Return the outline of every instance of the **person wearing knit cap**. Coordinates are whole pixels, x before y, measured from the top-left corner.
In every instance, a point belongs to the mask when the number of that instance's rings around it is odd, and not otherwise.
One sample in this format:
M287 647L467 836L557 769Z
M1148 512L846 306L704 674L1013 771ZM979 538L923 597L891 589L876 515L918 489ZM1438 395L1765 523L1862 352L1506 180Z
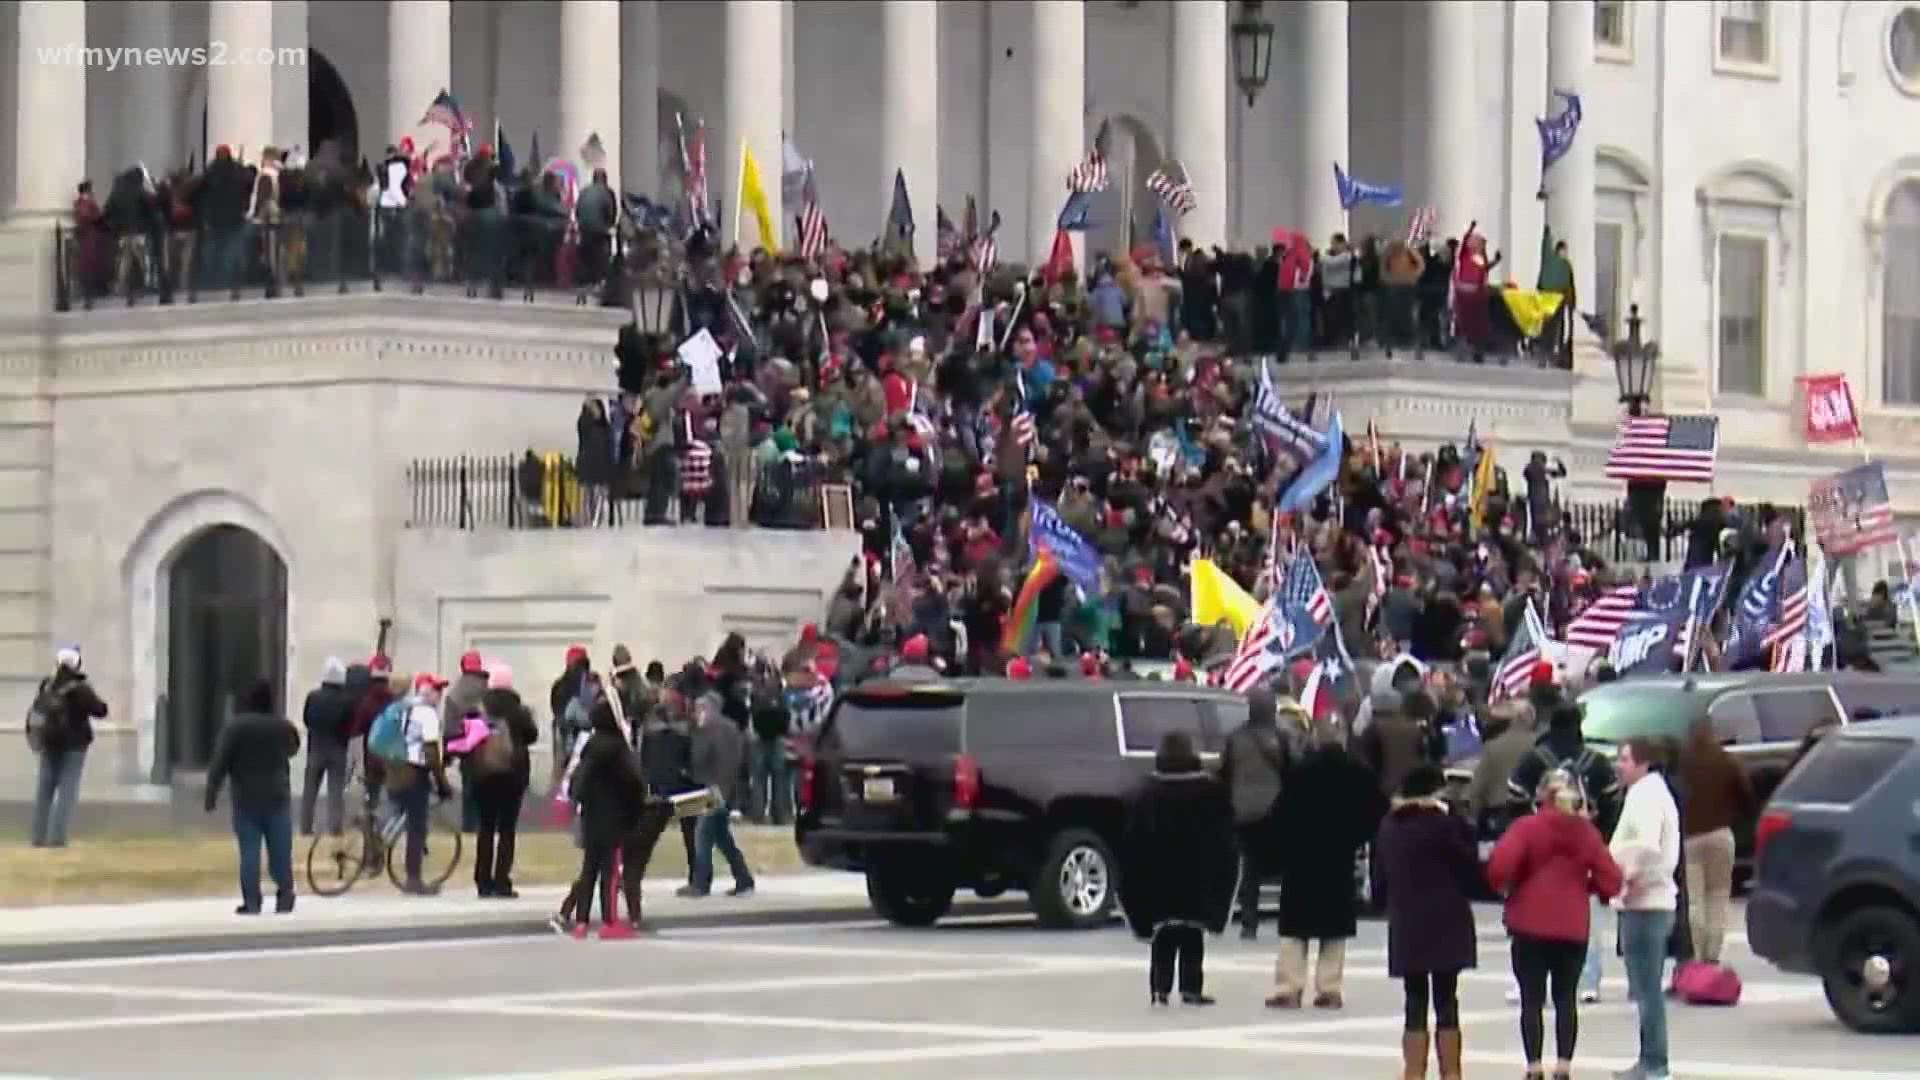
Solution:
M530 747L538 740L539 730L530 710L513 687L513 672L507 664L496 662L488 666L487 688L481 697L481 709L489 729L488 739L500 738L510 747L505 769L496 771L479 770L475 782L478 822L475 841L474 880L479 897L509 899L518 897L511 878L515 857L518 819L530 781Z
M319 686L306 696L302 716L306 734L306 759L300 817L300 831L305 836L314 832L316 802L323 782L327 792L325 828L334 836L341 835L345 811L345 786L348 769L348 751L356 702L355 697L346 687L346 667L340 659L330 656L324 663Z
M888 676L891 681L903 683L914 683L936 681L942 678L941 674L931 663L930 654L931 648L929 640L924 634L915 634L902 643L900 650L900 664L892 669Z
M1458 996L1459 973L1476 966L1476 931L1468 883L1482 880L1477 848L1468 824L1449 810L1442 796L1447 782L1440 767L1423 763L1404 775L1373 846L1388 915L1388 974L1403 983L1405 1021L1402 1036L1403 1077L1426 1077L1429 1048L1435 1049L1442 1080L1459 1080L1462 1074L1462 1040Z
M69 644L56 651L56 671L38 685L27 724L28 743L40 755L31 832L34 847L66 847L68 826L79 792L81 774L86 752L94 737L92 721L107 716L108 706L95 694L83 670L80 647Z
M591 728L585 705L573 710L573 719L569 719L570 706L580 702L586 692L590 665L587 649L579 644L566 649L563 673L552 683L549 699L552 740L552 763L549 788L557 787L566 772L576 741L584 739Z

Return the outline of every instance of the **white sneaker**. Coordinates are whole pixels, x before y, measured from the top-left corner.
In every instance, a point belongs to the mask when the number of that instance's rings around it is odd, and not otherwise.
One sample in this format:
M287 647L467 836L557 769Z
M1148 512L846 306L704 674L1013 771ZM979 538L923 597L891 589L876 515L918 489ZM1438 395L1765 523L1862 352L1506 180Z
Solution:
M1578 997L1580 1004L1596 1004L1601 1002L1602 998L1601 991L1596 988L1594 989L1585 989L1580 991Z

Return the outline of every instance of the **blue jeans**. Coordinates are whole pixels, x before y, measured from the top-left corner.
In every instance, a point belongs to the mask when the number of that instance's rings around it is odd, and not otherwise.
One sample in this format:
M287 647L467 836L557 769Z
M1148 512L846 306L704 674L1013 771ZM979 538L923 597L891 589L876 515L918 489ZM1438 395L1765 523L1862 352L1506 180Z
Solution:
M695 891L702 893L710 891L713 875L713 853L717 846L726 860L737 888L751 888L754 884L753 875L732 834L730 810L723 801L719 807L697 819L694 840L694 855L690 884Z
M294 896L292 861L292 824L289 804L285 803L266 808L247 808L236 803L232 809L232 826L238 847L238 875L243 905L252 910L259 910L263 904L260 886L260 851L263 841L266 847L268 871L275 884L281 904L289 904Z
M405 817L405 858L406 880L410 883L419 882L428 828L429 800L432 782L425 770L416 768L416 776L412 783L391 793L393 802Z
M31 830L31 843L37 847L63 847L67 844L68 829L78 796L86 750L42 751L40 757Z
M1036 636L1040 644L1044 646L1050 656L1057 660L1063 658L1063 629L1060 621L1045 621L1036 623Z
M1281 292L1281 314L1284 340L1289 350L1296 351L1310 350L1312 343L1312 313L1311 294L1307 289L1296 290L1285 290Z
M1598 992L1602 982L1604 950L1603 946L1604 928L1612 917L1612 911L1606 903L1596 898L1591 898L1590 930L1586 956L1579 979L1578 988L1581 992Z
M1640 1048L1637 1067L1648 1076L1663 1077L1668 1074L1668 1047L1665 998L1662 981L1668 944L1675 917L1674 911L1624 911L1621 916L1622 949L1630 991L1638 1011Z
M792 791L783 739L754 737L749 748L749 811L752 816L779 824L786 824L792 813Z

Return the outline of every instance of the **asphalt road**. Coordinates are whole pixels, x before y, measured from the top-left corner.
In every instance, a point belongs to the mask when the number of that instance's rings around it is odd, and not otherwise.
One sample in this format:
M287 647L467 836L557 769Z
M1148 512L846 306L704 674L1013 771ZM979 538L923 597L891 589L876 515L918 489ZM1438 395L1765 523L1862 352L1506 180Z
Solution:
M1400 1023L1398 987L1386 978L1382 926L1367 924L1350 952L1346 1010L1273 1014L1261 1006L1271 972L1272 940L1209 939L1208 989L1221 999L1215 1008L1150 1009L1145 998L1145 951L1119 928L1084 934L1042 932L1022 917L977 917L918 932L866 923L687 929L632 943L579 942L548 936L63 960L0 966L0 1069L14 1077L468 1077L489 1080L585 1080L774 1075L939 1080L1289 1076L1314 1080L1394 1075ZM1736 944L1729 959L1747 975L1747 1001L1733 1010L1676 1009L1672 1019L1675 1075L1686 1080L1870 1080L1920 1076L1914 1039L1856 1037L1831 1019L1815 983L1774 973ZM1520 1060L1496 911L1482 910L1481 963L1462 988L1469 1076L1519 1076ZM1580 1076L1602 1076L1628 1063L1634 1030L1616 964L1609 972L1606 1002L1583 1010Z

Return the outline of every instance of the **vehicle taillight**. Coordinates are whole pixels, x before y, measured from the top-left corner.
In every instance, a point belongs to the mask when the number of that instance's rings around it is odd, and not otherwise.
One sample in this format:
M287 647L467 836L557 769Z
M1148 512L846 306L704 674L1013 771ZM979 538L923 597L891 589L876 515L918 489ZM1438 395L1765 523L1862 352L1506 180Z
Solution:
M1791 815L1784 811L1776 810L1768 810L1761 815L1756 824L1754 835L1754 859L1757 864L1767 843L1776 835L1791 824Z
M955 809L971 810L976 806L980 793L980 773L977 761L973 756L962 754L955 759L953 774L953 805Z
M801 810L813 810L816 798L815 791L816 759L813 753L809 751L802 754L799 760L798 785L798 801Z

